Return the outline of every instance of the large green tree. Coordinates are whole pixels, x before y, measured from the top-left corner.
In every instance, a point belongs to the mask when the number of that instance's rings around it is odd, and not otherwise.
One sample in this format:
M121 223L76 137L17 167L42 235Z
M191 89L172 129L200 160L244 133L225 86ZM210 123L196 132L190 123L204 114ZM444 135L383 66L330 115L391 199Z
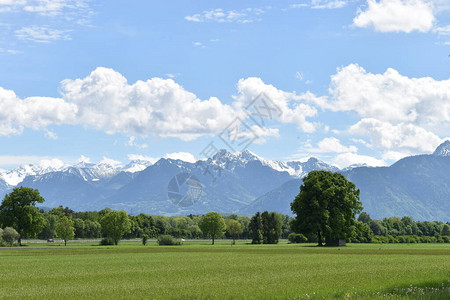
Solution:
M291 204L291 210L297 215L291 224L295 232L306 234L312 233L317 234L319 246L322 246L323 238L327 241L338 239L347 239L351 237L355 234L355 217L362 209L362 204L359 200L360 191L356 188L355 184L348 180L341 174L328 171L311 171L303 180L299 193Z
M216 237L220 237L224 234L226 227L226 226L225 222L223 218L219 213L215 212L210 212L205 215L201 218L199 226L203 233L207 235L211 236L213 246Z
M100 223L102 227L102 232L108 237L113 240L115 245L118 245L118 243L125 233L129 233L131 229L131 223L127 214L125 211L109 211L101 218Z
M39 191L35 189L24 187L15 187L13 191L5 196L0 207L0 224L4 227L8 226L14 228L20 235L18 242L20 247L22 237L34 237L41 232L45 225L45 220L43 216L35 206L38 203L43 203L45 200L40 195Z
M75 233L74 222L66 216L63 216L63 217L59 219L56 225L56 232L57 236L63 239L66 247L67 241L74 238Z

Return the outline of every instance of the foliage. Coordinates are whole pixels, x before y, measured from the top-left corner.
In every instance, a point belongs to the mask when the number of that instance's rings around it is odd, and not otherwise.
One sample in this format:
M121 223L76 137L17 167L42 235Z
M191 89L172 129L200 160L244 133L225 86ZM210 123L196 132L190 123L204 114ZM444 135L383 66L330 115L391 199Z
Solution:
M127 213L124 211L110 211L103 216L100 221L101 227L102 227L102 231L105 235L113 240L115 245L118 245L118 243L125 233L130 232L131 225Z
M145 246L147 244L148 238L149 238L147 234L143 234L142 239L142 244Z
M279 240L281 233L281 228L283 223L281 214L274 212L270 213L266 211L261 214L262 227L263 243L266 244L277 244Z
M360 212L362 208L362 204L359 200L359 191L353 183L349 181L341 174L328 171L311 171L307 176L303 178L303 183L300 188L300 192L291 204L291 209L297 216L292 223L293 228L295 232L306 234L311 233L317 233L318 239L318 243L321 247L323 236L326 240L339 239L347 239L352 237L355 232L355 228L354 223L356 214Z
M181 241L175 238L170 235L162 235L158 237L157 241L158 245L162 246L163 245L181 245Z
M103 246L112 245L116 245L114 240L112 238L108 237L104 238L103 237L100 241L100 245Z
M219 213L215 212L210 212L203 216L200 221L199 226L205 235L211 236L213 246L216 237L220 237L224 234L226 227L226 226L225 222L223 218Z
M75 234L74 222L66 216L62 216L58 221L56 225L56 233L58 237L63 239L66 247L67 241L73 239Z
M262 220L260 212L257 212L251 219L250 221L249 228L252 238L252 244L261 244L263 241L263 227Z
M237 236L243 232L241 223L239 221L231 219L231 220L228 221L226 230L233 238L233 244L235 244L235 242L236 236Z
M304 243L308 241L307 237L302 234L291 233L288 237L288 241L291 243Z
M363 243L369 243L371 242L374 235L370 227L367 223L356 221L355 224L355 235L351 238L350 242Z
M20 236L19 234L14 228L10 227L6 227L1 233L0 238L1 241L2 239L4 243L10 246L11 246L18 240Z
M44 199L40 195L38 190L25 187L15 187L13 191L5 196L0 207L0 224L3 226L7 226L15 228L20 235L18 241L21 246L21 237L34 237L41 232L45 225L45 220L43 216L35 206L38 203L43 203Z

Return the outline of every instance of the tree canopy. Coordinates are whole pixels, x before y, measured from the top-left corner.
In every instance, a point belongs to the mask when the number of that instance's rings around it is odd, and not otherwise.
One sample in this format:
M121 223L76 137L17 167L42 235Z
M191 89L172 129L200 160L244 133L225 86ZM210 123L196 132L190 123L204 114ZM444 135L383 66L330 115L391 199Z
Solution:
M66 216L63 216L63 217L59 219L56 225L56 232L57 236L63 239L66 247L67 241L74 238L75 233L74 222Z
M21 238L25 236L28 237L34 237L42 231L46 223L44 217L35 206L38 203L43 203L45 200L40 195L39 191L35 189L24 187L15 187L13 191L5 196L0 207L0 223L3 227L8 226L14 228L20 235L18 242L21 246Z
M303 180L299 193L291 204L291 210L297 215L292 223L292 227L296 232L306 234L316 234L320 247L324 237L326 241L338 239L349 239L355 232L355 217L362 209L362 204L359 200L360 191L356 188L355 184L348 180L341 174L328 171L311 171Z
M112 239L116 246L125 233L129 233L131 229L131 224L128 216L125 211L109 211L101 218L100 223L102 228L102 232L108 237Z
M237 236L243 232L241 223L239 221L232 219L228 221L227 226L227 232L232 236L233 240L233 244L235 244L235 242L236 236Z
M213 246L216 237L220 237L224 234L226 227L226 226L225 222L223 218L219 213L215 212L210 212L203 216L200 221L199 226L201 230L202 230L204 234L211 236Z

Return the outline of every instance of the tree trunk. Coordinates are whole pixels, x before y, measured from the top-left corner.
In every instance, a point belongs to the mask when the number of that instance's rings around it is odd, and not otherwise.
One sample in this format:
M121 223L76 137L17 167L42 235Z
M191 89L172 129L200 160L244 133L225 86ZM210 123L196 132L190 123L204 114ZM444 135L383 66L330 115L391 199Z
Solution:
M66 238L65 240L64 238L65 247L67 243L67 242Z
M319 229L318 234L318 246L323 246L321 232Z
M212 245L214 245L214 235L212 235Z
M22 246L21 242L21 238L19 235L18 241L18 245L21 246Z

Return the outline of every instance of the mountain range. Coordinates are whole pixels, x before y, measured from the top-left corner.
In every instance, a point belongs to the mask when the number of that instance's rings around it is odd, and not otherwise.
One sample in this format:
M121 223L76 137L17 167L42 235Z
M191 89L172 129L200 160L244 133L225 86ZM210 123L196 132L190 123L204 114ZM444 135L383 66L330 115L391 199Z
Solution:
M16 186L24 186L38 189L45 200L44 207L67 206L75 210L98 210L107 207L114 209L123 209L130 213L145 213L167 215L201 214L212 211L250 215L258 211L270 210L291 215L290 204L299 191L303 177L313 170L328 170L341 173L356 184L361 191L361 199L365 210L374 218L409 215L418 220L433 220L450 221L450 141L446 141L438 147L433 154L407 157L388 167L353 166L342 170L311 157L306 161L277 161L265 159L249 151L234 153L221 150L207 160L200 160L194 163L166 158L162 158L153 164L147 161L131 161L127 166L119 167L106 163L93 164L84 162L71 166L50 167L46 166L26 165L13 170L0 171L0 193L2 197Z

